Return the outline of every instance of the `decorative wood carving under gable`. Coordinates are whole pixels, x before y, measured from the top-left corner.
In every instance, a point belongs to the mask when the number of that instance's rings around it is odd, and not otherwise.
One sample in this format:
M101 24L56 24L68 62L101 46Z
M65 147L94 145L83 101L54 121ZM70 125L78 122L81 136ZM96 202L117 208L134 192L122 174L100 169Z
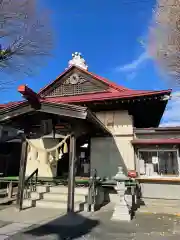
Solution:
M84 94L89 93L94 93L107 91L108 86L105 84L89 76L78 71L75 71L68 74L62 78L55 84L53 85L42 94L43 97L51 97L68 96L72 96Z

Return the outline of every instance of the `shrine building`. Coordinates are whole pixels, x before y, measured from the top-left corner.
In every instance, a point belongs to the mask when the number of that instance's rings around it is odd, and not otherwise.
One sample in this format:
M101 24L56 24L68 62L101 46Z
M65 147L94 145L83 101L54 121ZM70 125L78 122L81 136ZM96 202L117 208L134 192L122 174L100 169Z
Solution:
M159 125L169 99L171 94L171 89L158 91L136 90L130 89L119 85L105 78L91 72L81 54L75 53L69 63L68 68L55 79L37 93L25 85L19 86L18 91L23 97L22 101L9 103L0 105L0 124L3 126L10 126L23 132L26 136L26 140L28 144L26 168L26 176L30 176L35 169L38 169L38 177L47 178L67 178L69 169L69 165L70 137L73 132L75 139L75 170L76 178L89 178L93 169L95 169L98 177L104 181L110 181L117 172L118 166L122 166L126 174L134 169L137 173L137 178L142 186L142 190L145 197L151 197L160 198L166 186L171 188L170 198L180 199L180 194L178 190L180 178L179 175L180 165L179 160L180 128L160 128ZM9 175L18 175L20 158L16 157L17 167L9 170ZM157 191L154 191L154 186L156 186Z

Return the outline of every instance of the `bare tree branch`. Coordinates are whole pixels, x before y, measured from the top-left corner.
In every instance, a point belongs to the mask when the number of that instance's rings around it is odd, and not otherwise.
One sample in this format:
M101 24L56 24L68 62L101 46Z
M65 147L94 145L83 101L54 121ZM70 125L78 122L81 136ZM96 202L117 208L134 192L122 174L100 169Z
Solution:
M173 83L180 84L180 0L158 0L156 7L153 14L153 19L149 31L149 35L148 50L150 54L155 60L158 64L170 77Z
M48 58L51 54L51 51L53 46L52 29L50 23L49 15L41 11L41 16L40 18L36 6L36 0L0 0L0 71L5 74L7 74L10 80L6 81L6 78L4 81L0 80L0 88L1 90L3 85L9 85L16 80L17 80L17 76L22 78L27 75L27 76L36 74L36 70L41 67L47 62Z
M2 32L1 37L6 36L12 36L15 34L20 32L21 28L24 24L24 20L28 21L27 20L27 18L31 17L31 19L36 12L36 7L35 0L0 0L0 27Z

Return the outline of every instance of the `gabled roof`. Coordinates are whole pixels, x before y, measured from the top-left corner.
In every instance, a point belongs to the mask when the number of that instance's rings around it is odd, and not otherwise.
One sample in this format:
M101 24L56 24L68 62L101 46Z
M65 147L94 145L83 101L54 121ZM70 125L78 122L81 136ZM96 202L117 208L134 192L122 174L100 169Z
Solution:
M50 89L54 86L58 85L61 80L62 77L69 73L73 70L76 69L96 80L106 85L106 89L100 92L94 92L76 95L64 96L48 96L44 98L45 97L41 98L43 99L50 103L50 102L55 103L79 103L95 101L99 101L115 99L124 99L144 97L148 96L150 97L157 96L170 95L172 90L171 89L159 91L134 90L117 85L117 84L110 81L109 80L99 76L86 70L76 66L72 66L68 68L62 73L53 81L38 92L37 95L38 98L43 95L43 93ZM5 104L0 104L0 109L4 108L9 109L14 106L17 105L17 106L23 104L24 101L21 101L17 102L12 102Z
M145 96L166 95L164 94L170 95L170 94L172 90L171 89L159 91L136 90L131 89L120 86L118 84L114 83L107 79L97 75L84 69L82 69L76 66L72 66L68 68L62 73L53 81L49 84L40 90L38 94L39 96L41 95L60 81L62 77L63 77L68 73L74 69L77 69L83 73L84 73L96 80L105 84L108 86L107 90L100 92L82 94L70 96L56 96L48 97L47 95L46 99L49 101L55 102L74 103L82 102L99 101L111 99L117 99L128 98Z
M108 87L108 92L120 92L129 90L131 90L122 86L120 86L114 83L109 80L99 76L93 73L79 67L75 66L72 66L68 68L63 72L54 80L49 84L42 88L38 93L40 95L51 87L55 84L64 76L73 69L75 68L82 72L99 81L107 85Z

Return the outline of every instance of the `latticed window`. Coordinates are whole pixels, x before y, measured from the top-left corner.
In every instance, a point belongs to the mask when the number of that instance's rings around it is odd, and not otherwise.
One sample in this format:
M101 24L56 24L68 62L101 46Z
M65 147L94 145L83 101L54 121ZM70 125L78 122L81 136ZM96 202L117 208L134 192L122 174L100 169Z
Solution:
M72 79L73 76L74 78L74 75L68 78L68 79L58 86L56 86L52 91L52 89L48 92L43 95L48 96L63 96L78 95L87 93L102 92L106 89L103 85L103 87L93 83L89 80L85 79L81 76L75 75L77 77Z

